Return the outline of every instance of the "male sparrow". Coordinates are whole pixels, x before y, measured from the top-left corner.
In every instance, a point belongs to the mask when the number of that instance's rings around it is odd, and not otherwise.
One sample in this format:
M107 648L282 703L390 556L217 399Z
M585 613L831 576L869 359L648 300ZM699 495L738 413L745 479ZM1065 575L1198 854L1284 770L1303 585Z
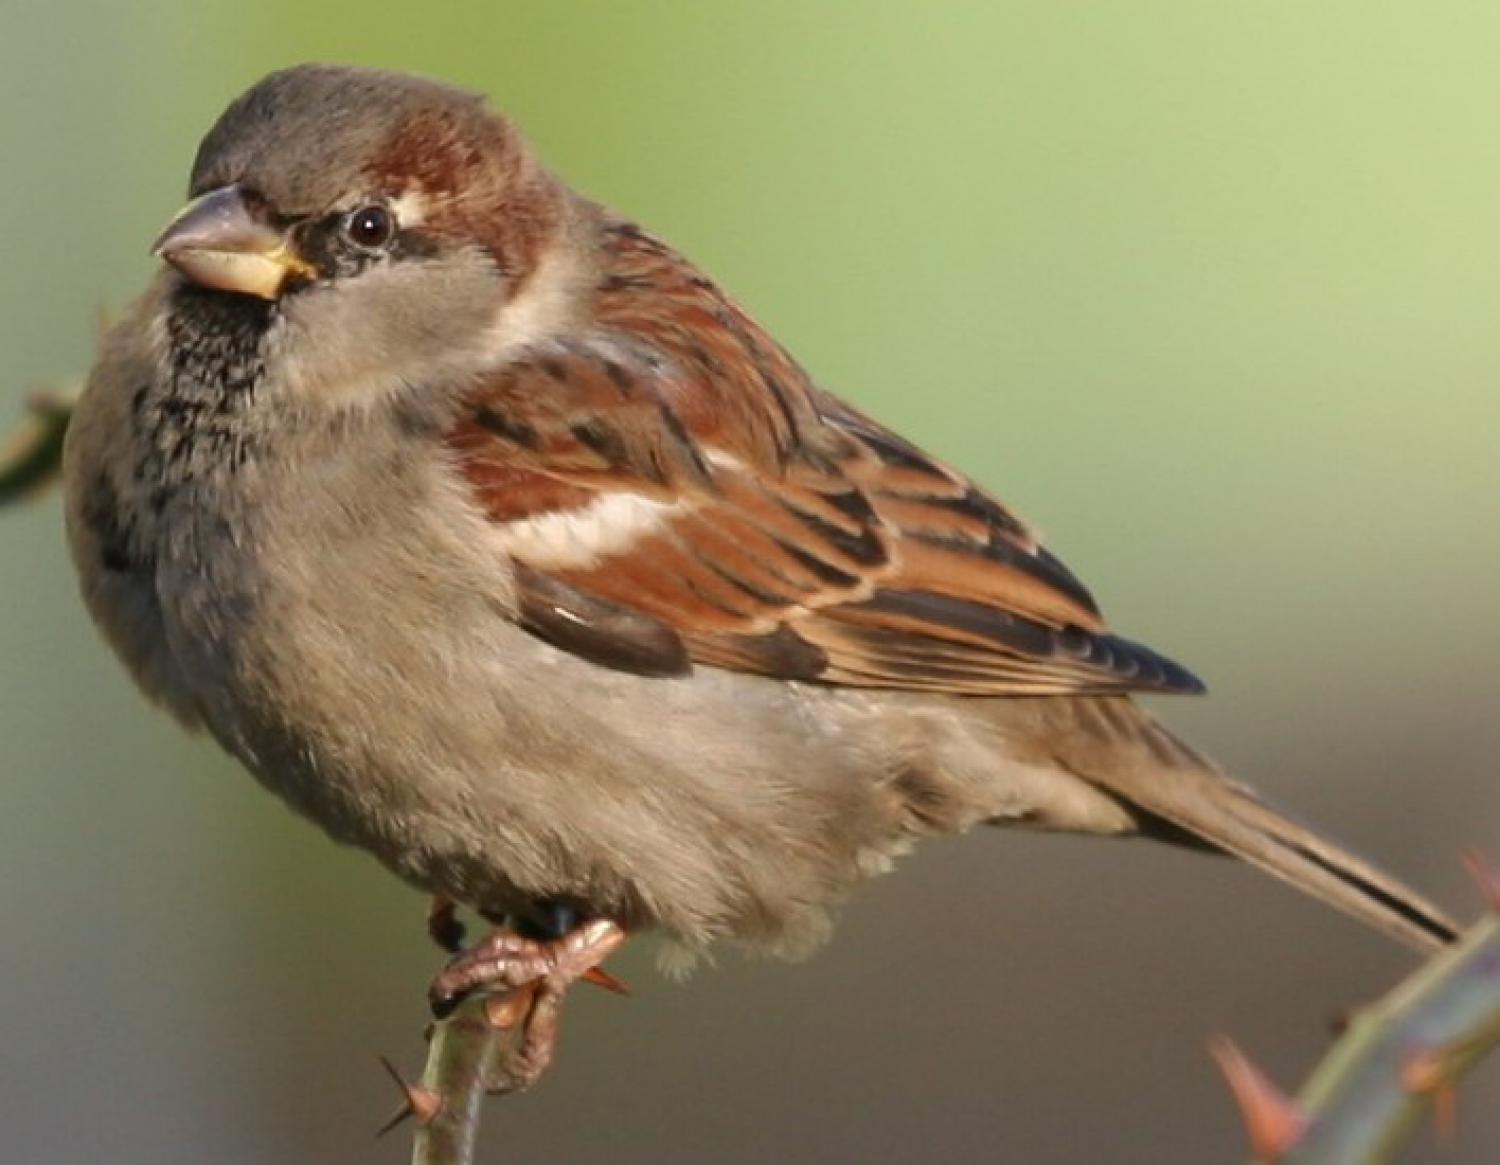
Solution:
M987 823L1104 834L1136 833L1238 856L1419 949L1451 939L1449 918L1397 881L1278 813L1159 726L1129 693L1198 693L1202 685L1181 666L1108 630L1090 593L1018 518L971 481L826 392L714 282L650 232L570 190L480 98L424 78L312 64L271 74L233 103L204 138L191 173L191 200L155 243L164 268L106 340L67 439L68 531L87 606L142 688L187 726L204 728L287 803L436 896L473 907L500 926L433 981L437 1008L478 987L526 987L552 1003L631 932L656 931L689 955L724 937L765 953L799 955L825 936L831 907L917 839ZM525 1078L545 1065L549 1025L537 1019Z

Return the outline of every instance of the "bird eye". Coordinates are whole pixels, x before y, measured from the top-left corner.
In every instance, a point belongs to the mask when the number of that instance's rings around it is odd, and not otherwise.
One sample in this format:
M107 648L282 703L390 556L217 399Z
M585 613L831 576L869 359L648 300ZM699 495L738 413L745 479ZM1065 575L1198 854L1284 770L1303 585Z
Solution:
M348 215L344 223L344 233L352 242L365 249L377 249L388 243L394 232L394 222L389 212L382 207L372 205L357 210Z

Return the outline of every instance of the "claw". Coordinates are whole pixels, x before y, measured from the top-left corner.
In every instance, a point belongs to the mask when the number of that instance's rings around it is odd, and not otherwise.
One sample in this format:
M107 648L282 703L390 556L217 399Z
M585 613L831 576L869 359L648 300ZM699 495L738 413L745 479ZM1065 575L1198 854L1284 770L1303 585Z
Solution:
M581 980L603 988L616 994L624 996L632 995L629 986L620 979L606 971L602 967L596 966L587 970L580 976Z
M482 1008L486 1021L499 1032L519 1031L519 1042L505 1065L486 1089L504 1093L528 1088L543 1076L555 1055L562 1004L570 985L583 979L621 994L629 991L620 980L597 966L626 940L626 931L609 919L595 918L554 939L542 939L502 927L454 958L429 986L429 1003L439 1020L452 1012L464 998L475 992L489 993Z

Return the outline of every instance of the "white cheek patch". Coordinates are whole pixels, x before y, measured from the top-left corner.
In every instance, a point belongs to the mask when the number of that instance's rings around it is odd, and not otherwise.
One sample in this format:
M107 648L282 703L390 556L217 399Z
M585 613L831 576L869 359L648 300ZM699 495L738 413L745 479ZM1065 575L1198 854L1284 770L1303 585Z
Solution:
M492 529L502 551L538 569L584 569L596 566L601 559L630 550L641 538L665 528L672 518L693 508L691 502L660 502L629 493L609 493L578 508L498 524Z

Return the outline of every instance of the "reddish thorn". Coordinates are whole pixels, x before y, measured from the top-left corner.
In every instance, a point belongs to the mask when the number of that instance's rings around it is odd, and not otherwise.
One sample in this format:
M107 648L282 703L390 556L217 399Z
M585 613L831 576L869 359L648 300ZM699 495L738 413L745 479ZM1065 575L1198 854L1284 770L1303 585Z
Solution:
M1477 848L1470 847L1463 851L1462 860L1470 875L1479 887L1481 894L1492 911L1500 912L1500 870L1488 862Z
M1456 1137L1458 1120L1458 1095L1445 1052L1439 1048L1426 1048L1413 1053L1402 1066L1400 1077L1402 1087L1411 1094L1429 1096L1432 1102L1434 1122L1439 1138L1446 1144L1451 1144Z
M382 1137L409 1118L414 1118L420 1127L426 1127L439 1115L443 1107L442 1097L431 1089L407 1082L386 1057L380 1055L379 1061L402 1094L403 1105L395 1115L377 1130L376 1137Z
M536 984L529 984L500 994L486 996L482 1003L482 1009L486 1022L496 1030L507 1031L519 1025L530 1012L535 1003Z
M1305 1136L1309 1127L1309 1119L1297 1103L1286 1095L1227 1037L1218 1037L1211 1045L1211 1052L1225 1077L1245 1124L1252 1151L1258 1160L1273 1163L1294 1148Z
M1432 1096L1434 1124L1441 1144L1450 1145L1456 1143L1459 1117L1458 1089L1451 1083L1438 1088Z
M617 977L595 965L580 976L581 980L595 985L622 996L630 996L631 992L629 986Z

